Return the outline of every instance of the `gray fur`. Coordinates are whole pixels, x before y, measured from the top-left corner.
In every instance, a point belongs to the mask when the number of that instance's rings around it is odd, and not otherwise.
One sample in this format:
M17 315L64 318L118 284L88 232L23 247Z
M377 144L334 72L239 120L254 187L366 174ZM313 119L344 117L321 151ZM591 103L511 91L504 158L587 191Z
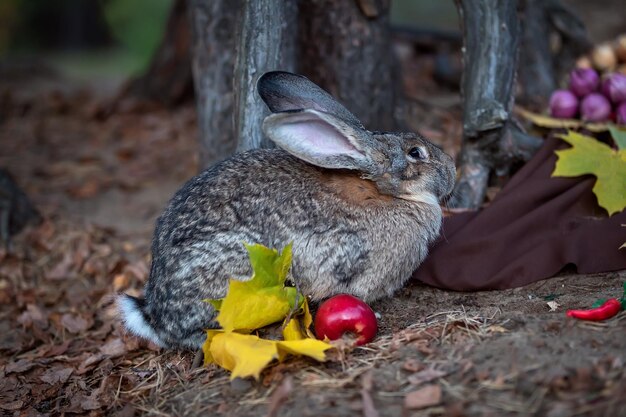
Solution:
M126 297L127 304L139 311L160 344L169 347L179 346L197 348L205 339L204 329L214 327L215 311L203 299L217 299L226 295L229 278L248 280L252 273L243 243L258 243L281 250L288 242L293 242L292 275L304 293L318 301L338 293L349 293L368 301L391 295L402 286L426 256L429 244L439 235L442 213L436 200L451 192L455 174L453 160L421 136L409 133L372 133L342 118L316 109L305 116L317 123L319 118L337 131L351 146L337 145L349 153L355 149L364 160L353 166L332 165L333 169L315 164L315 157L306 161L295 156L312 151L308 141L290 150L289 142L281 144L288 149L254 150L238 154L208 169L188 182L175 195L157 222L152 248L153 262L143 301ZM341 180L353 180L360 184L358 176L374 183L375 197L357 200L343 191ZM288 115L270 115L265 125L265 132L280 145L285 138L277 138L282 123L300 122L296 112ZM407 157L408 150L418 145L427 150L428 158L416 162Z

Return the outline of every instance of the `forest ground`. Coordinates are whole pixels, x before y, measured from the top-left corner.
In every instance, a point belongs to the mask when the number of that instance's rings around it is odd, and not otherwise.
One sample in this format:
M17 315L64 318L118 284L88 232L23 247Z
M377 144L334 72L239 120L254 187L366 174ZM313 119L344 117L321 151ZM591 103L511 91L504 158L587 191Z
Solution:
M111 86L96 81L80 86L36 64L0 77L0 167L9 169L47 219L38 227L31 227L13 240L12 249L0 255L0 415L147 415L363 416L619 416L626 403L626 312L604 323L576 322L565 317L565 309L589 306L596 299L620 295L626 272L578 276L573 269L526 287L502 291L463 293L443 291L412 282L392 298L371 305L380 315L380 334L372 344L337 356L323 364L297 358L269 367L258 382L237 380L230 382L226 372L215 367L192 367L194 352L164 351L128 335L120 328L114 305L114 295L122 291L139 295L148 275L150 241L155 219L176 189L197 171L196 119L192 103L170 110L138 100L125 99L111 107ZM413 84L406 84L412 98L407 108L408 122L454 155L459 151L461 109L458 94L435 87L418 76ZM552 312L547 301L556 301L560 306ZM415 74L429 70L418 66L410 70Z

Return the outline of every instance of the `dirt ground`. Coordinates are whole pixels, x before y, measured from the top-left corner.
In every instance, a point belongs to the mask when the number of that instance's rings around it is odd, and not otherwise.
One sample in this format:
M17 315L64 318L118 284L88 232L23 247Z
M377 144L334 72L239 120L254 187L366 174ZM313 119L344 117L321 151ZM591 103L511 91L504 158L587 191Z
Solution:
M300 358L271 366L259 381L229 380L227 373L214 366L193 368L194 352L167 352L125 334L119 327L112 297L120 290L139 295L148 273L150 240L154 220L175 190L197 171L195 116L192 104L170 111L127 98L113 112L108 104L112 92L80 88L55 75L31 69L32 73L0 82L0 166L10 170L47 219L14 239L11 251L0 253L0 405L0 415L13 416L86 414L130 416L134 415L339 416L623 416L626 399L626 312L602 324L567 320L564 309L589 306L595 299L621 295L626 271L584 276L567 270L557 277L514 290L470 293L446 292L412 282L395 297L371 305L380 315L380 336L369 346L335 354L323 365ZM409 121L451 153L457 152L461 132L459 103L456 94L435 91L430 85L419 85L420 100L410 104ZM552 312L547 301L555 301L560 305Z

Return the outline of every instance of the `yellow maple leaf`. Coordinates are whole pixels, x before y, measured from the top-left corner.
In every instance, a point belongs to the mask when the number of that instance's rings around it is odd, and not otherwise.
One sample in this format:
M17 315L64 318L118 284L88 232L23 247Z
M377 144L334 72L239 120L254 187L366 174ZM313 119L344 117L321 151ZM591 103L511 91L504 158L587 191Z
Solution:
M225 332L214 335L209 345L209 349L213 362L226 369L231 371L231 379L238 377L247 377L251 376L258 379L262 370L274 359L278 358L278 353L277 346L275 341L262 339L254 335L246 335L233 332Z
M307 356L321 362L326 361L325 351L333 347L332 345L324 341L310 338L305 338L300 340L276 341L278 351L281 356L286 353L303 356Z
M284 340L299 340L307 338L311 338L315 339L315 336L310 329L313 319L309 309L308 303L305 298L301 306L302 312L292 317L289 322L284 325L283 336Z
M283 330L283 339L287 341L298 340L303 340L306 336L304 333L300 324L300 320L296 317L292 317L289 321L285 326Z
M246 245L254 273L251 279L247 281L230 280L227 296L221 300L208 300L214 307L219 306L219 313L216 320L225 331L250 331L282 320L294 306L296 301L297 289L284 286L291 262L292 254L292 244L287 245L280 254L275 250L258 245Z
M623 210L626 206L626 149L615 150L603 143L593 138L575 132L569 131L566 135L558 136L573 147L567 149L556 151L558 159L552 176L558 176L573 177L588 174L594 175L597 179L594 185L593 190L601 207L605 208L610 215Z

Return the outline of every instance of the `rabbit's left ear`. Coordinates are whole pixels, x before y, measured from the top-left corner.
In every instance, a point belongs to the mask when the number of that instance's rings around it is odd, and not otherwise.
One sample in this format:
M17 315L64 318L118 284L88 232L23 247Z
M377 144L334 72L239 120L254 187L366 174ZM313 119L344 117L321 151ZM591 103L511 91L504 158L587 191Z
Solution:
M332 115L357 129L365 129L358 118L347 109L327 92L305 77L300 75L282 71L272 71L261 76L257 83L257 91L272 113L312 109L324 112Z
M295 156L314 165L326 168L359 170L368 173L373 172L376 165L369 155L373 139L370 133L363 129L356 128L332 115L315 110L278 113L268 116L263 123L263 129L266 135L280 147Z

